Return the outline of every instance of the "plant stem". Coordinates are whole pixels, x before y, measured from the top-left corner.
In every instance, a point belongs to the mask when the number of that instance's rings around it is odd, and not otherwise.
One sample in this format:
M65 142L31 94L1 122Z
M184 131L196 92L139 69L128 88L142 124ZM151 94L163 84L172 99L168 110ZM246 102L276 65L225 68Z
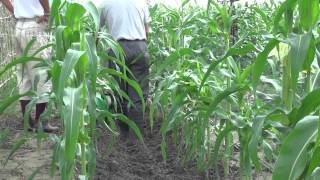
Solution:
M305 80L305 89L304 87L305 91L305 95L306 94L310 93L312 89L311 88L311 71L309 68L307 71L307 76Z
M283 59L283 66L282 83L282 99L283 103L289 111L290 109L291 111L293 104L293 93L291 87L291 69L290 60L288 56L285 56Z
M82 176L83 174L86 178L87 176L86 164L87 164L85 152L85 145L82 141L81 143L81 164Z

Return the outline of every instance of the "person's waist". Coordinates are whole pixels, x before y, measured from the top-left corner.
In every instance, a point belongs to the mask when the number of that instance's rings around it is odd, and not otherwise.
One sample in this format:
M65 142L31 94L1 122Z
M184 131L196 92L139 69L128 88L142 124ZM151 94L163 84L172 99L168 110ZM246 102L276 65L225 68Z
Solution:
M37 16L38 17L26 18L22 17L16 18L17 21L24 22L28 22L37 21L39 17Z
M138 41L144 42L147 40L143 39L131 39L121 38L116 41L129 42L138 42L136 41L140 42Z

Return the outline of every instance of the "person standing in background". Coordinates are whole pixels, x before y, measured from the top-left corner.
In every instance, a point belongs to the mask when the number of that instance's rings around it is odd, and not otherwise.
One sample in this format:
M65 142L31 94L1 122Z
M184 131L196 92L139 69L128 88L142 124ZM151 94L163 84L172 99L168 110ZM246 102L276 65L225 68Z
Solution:
M48 43L48 36L46 32L50 9L48 0L14 0L13 3L9 0L0 0L11 13L13 14L17 21L15 29L15 34L16 52L17 56L22 55L23 50L31 40L35 38L35 41L30 49L29 54L36 52L36 50ZM17 81L20 95L32 90L34 86L37 93L40 95L44 93L50 92L51 84L47 79L47 73L41 74L39 73L43 72L41 68L34 66L39 62L31 61L24 64L17 65ZM46 98L41 98L37 101L35 119L29 118L29 130L35 130L38 128L40 116L45 110L47 105L48 99ZM26 112L26 107L31 101L31 97L25 96L20 98L20 103L23 116ZM44 132L54 132L58 130L58 128L50 125L47 121L43 127ZM38 58L46 59L50 57L50 49L47 48L38 54ZM39 75L39 80L37 84L34 84L34 80L37 75Z
M144 0L104 0L101 6L102 10L101 15L101 26L107 25L108 30L115 40L117 40L124 51L126 65L134 76L129 75L131 79L135 79L139 84L143 92L145 101L149 94L149 82L148 78L149 72L149 56L147 48L148 24L150 21L148 7ZM142 102L138 95L131 86L123 82L119 82L120 88L128 94L133 103L131 106L125 100L121 102L122 111L127 117L135 122L142 131L144 130L144 122ZM121 122L119 123L120 129L121 137L126 139L129 134L129 126ZM117 70L117 66L112 62L108 65L112 68ZM115 53L111 52L110 55L115 57Z

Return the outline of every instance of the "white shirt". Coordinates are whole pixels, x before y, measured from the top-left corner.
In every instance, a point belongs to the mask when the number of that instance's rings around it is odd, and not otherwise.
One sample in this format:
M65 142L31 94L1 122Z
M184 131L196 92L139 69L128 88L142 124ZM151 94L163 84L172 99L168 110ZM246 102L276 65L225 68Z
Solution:
M44 10L39 0L14 0L13 4L14 8L14 16L17 18L32 18L45 15L44 14Z
M110 34L117 40L121 39L134 40L144 40L147 38L146 35L145 23L146 24L150 22L149 11L146 3L142 0L106 0L102 6L101 19L101 26L107 24Z

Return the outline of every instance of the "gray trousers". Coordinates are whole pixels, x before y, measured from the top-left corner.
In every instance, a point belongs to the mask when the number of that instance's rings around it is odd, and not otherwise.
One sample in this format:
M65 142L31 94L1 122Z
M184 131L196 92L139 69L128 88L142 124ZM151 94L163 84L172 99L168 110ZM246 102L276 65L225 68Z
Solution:
M148 97L149 93L149 82L148 78L149 72L149 56L147 48L147 45L145 41L135 40L131 41L125 40L119 40L119 43L123 49L125 54L125 59L126 65L132 73L134 75L132 76L127 73L130 78L136 80L140 86L143 92L145 102ZM121 103L121 110L128 118L132 120L138 125L140 129L143 127L144 121L142 102L141 99L133 88L124 81L117 78L119 84L121 89L128 94L133 103L133 106L128 106L128 101L124 100ZM119 122L120 130L128 132L129 128L126 124ZM117 67L115 63L112 62L108 64L110 68L117 69ZM109 54L114 57L115 57L114 53L112 52Z

